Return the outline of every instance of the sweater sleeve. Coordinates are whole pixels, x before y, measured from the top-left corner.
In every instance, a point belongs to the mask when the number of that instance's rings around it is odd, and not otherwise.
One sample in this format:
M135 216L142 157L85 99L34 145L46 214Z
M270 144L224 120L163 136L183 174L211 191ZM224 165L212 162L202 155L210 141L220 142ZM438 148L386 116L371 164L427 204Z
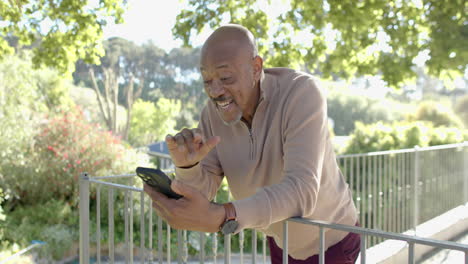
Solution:
M180 180L185 183L201 191L209 200L213 200L222 181L224 174L217 155L216 147L215 146L203 160L193 167L186 169L180 168L176 168L176 179ZM198 127L202 130L203 137L208 138L213 136L209 121L207 107L202 111L201 120Z
M296 216L306 216L312 214L316 205L321 178L321 174L326 150L326 142L328 138L328 123L326 109L326 99L309 76L301 76L295 80L295 84L290 87L289 93L285 96L282 120L282 135L284 164L282 180L277 184L261 188L251 197L234 202L240 226L239 230L245 228L265 228L271 224Z

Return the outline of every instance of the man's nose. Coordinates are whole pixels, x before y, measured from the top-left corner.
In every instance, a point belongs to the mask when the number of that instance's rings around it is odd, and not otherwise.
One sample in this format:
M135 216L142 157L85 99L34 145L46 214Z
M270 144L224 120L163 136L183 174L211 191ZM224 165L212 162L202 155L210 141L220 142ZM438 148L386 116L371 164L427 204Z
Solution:
M219 81L213 81L210 86L208 91L210 96L214 98L216 98L224 94L225 90L223 84Z

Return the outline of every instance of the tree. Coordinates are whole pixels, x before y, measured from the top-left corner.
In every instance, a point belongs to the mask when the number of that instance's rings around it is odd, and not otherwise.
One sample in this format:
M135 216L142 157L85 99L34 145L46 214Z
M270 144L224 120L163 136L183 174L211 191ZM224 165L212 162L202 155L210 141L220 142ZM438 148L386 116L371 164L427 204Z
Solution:
M116 37L105 41L104 45L106 53L101 59L100 65L85 65L81 68L87 69L91 83L97 95L100 110L106 122L108 129L114 132L122 135L127 140L132 112L133 103L141 96L146 83L148 79L155 78L162 69L162 61L164 54L163 50L156 48L151 42L145 45L139 46L130 41ZM122 132L117 129L117 107L119 103L120 99L123 101L127 109L127 121Z
M54 67L63 73L69 73L73 72L75 62L80 58L89 63L97 63L99 56L103 55L103 51L101 39L103 34L102 29L110 18L116 23L123 23L122 15L126 5L126 1L114 0L85 1L36 0L34 1L24 0L0 1L0 18L2 25L0 32L0 59L4 58L6 54L10 54L24 45L32 45L34 55L32 60L36 66L44 65Z
M109 129L120 134L127 140L132 118L133 104L139 98L148 101L157 102L160 98L175 99L181 100L184 105L184 109L177 118L177 127L191 126L205 100L201 79L198 71L199 49L181 48L176 48L167 53L150 42L141 45L137 45L130 41L120 38L110 38L103 43L107 54L101 59L101 65L89 65L79 61L76 66L76 70L73 75L75 82L87 86L93 87L98 97L99 107ZM115 113L117 104L123 104L127 109L127 123L121 131L116 127L117 119Z
M373 123L379 121L386 121L402 119L402 113L397 112L395 108L399 107L388 107L389 105L393 106L389 100L378 99L373 99L360 95L354 95L349 92L346 92L340 89L339 91L334 91L327 96L327 105L328 115L333 121L334 126L333 128L335 135L349 135L354 130L356 121L359 121L365 124Z
M201 1L189 0L189 8L181 11L177 18L177 22L173 29L173 34L184 41L184 45L189 45L192 36L198 34L207 26L213 28L227 22L242 24L252 31L259 41L259 50L266 60L266 66L287 66L296 67L301 66L308 70L320 72L323 77L341 77L348 78L355 75L382 74L384 80L391 86L400 86L407 80L415 77L413 59L422 52L426 52L431 56L426 65L431 75L439 77L461 75L466 68L468 53L468 26L466 22L466 4L464 0L444 1L435 0L413 1L381 0L346 1L338 0L315 1L291 0L289 9L275 17L267 15L265 8L253 0L244 0L240 1L228 0L221 2L210 0ZM301 44L297 37L304 37L308 40ZM379 44L388 43L384 49L378 50Z
M156 104L152 102L144 101L140 99L135 102L131 122L129 138L129 142L133 145L138 146L143 146L159 140L163 140L166 135L170 133L174 133L176 124L175 117L180 111L181 107L181 102L178 100L171 100L164 98L160 98Z
M38 164L30 162L31 155L27 152L34 144L34 139L38 132L38 127L43 124L48 115L55 115L60 109L66 111L72 107L73 103L68 94L68 85L55 70L47 69L33 69L30 59L29 52L22 52L17 55L8 55L4 61L0 63L0 124L0 157L0 208L2 207L6 198L14 196L9 188L4 188L3 183L8 179L18 182L17 171L13 168L24 168L34 164L30 169L30 175L36 175Z

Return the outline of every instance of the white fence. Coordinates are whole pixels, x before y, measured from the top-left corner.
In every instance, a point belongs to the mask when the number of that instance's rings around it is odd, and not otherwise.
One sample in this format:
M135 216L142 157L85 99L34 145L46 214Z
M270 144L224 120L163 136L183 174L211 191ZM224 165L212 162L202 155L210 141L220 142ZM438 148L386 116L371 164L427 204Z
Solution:
M362 228L344 226L304 219L292 219L288 221L300 221L318 225L322 228L334 228L369 235L370 239L363 239L363 248L367 248L388 238L408 241L411 249L418 243L464 251L467 257L468 249L466 245L443 241L437 241L414 237L410 237L399 234L468 201L468 142L461 144L455 144L431 147L338 156L337 160L348 183L353 191L353 197L359 213L359 218ZM117 257L130 264L135 260L145 263L154 261L171 263L176 256L178 263L185 263L193 259L200 263L209 262L215 263L220 260L230 264L233 257L240 263L247 261L251 263L268 262L265 236L258 234L261 240L257 242L257 231L247 230L235 236L225 236L223 240L218 238L219 234L208 234L186 231L174 231L153 213L151 202L140 187L135 187L133 181L141 184L134 174L99 177L91 177L83 173L80 177L80 263L88 263L91 257L99 264L103 259L113 264L116 260L116 247L118 252ZM251 237L251 244L249 258L244 254L247 234ZM167 156L161 156L161 164L168 165ZM232 243L239 251L231 254ZM101 196L107 191L107 204ZM259 255L257 246L262 247ZM116 218L119 224L115 225ZM365 252L360 253L365 257Z

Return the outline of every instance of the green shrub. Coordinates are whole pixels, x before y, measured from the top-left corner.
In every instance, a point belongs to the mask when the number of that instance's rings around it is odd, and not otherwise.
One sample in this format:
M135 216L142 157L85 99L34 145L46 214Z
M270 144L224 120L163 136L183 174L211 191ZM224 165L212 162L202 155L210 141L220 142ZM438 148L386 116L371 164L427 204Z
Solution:
M79 109L75 109L50 118L41 126L34 145L27 149L25 155L27 162L13 163L3 167L2 187L8 191L8 195L4 195L4 204L5 212L4 219L0 219L0 231L3 241L9 241L25 247L34 239L42 240L47 243L43 250L44 255L56 259L61 259L70 246L78 241L78 176L83 172L87 172L93 176L100 176L133 172L137 165L147 166L147 158L126 146L120 139L94 125L88 124L84 119L83 113ZM122 214L124 205L122 192L116 192L115 197L116 203L116 215ZM116 221L116 238L123 238L123 226L122 217L118 217ZM96 185L92 185L90 196L91 210L91 216L95 211ZM119 180L119 183L129 184L131 180Z
M427 121L433 123L435 127L442 126L453 127L457 127L461 128L463 125L459 118L455 114L450 108L439 103L431 101L426 101L419 104L418 108L414 114L408 115L408 121Z
M356 95L346 90L340 89L340 90L331 92L327 97L328 116L333 120L333 129L336 135L349 135L354 130L356 121L358 121L362 123L369 124L379 121L389 122L390 121L402 120L407 109L407 105L386 99L382 99L378 100L359 95Z
M84 119L83 114L78 108L51 118L44 123L35 139L35 144L26 150L24 155L28 157L26 163L13 163L4 166L3 171L2 186L14 196L13 200L17 200L22 204L34 204L53 199L59 199L77 204L77 180L80 173L87 172L94 176L99 176L133 171L138 164L136 153L123 144L119 138L106 131L101 130L98 126L88 124Z
M345 148L344 153L350 154L399 149L412 148L417 145L421 147L454 143L458 143L468 139L468 130L464 130L459 128L435 127L432 123L426 122L395 122L391 124L387 124L380 122L368 125L358 122L356 124L356 128L352 134L348 144Z
M468 94L464 96L460 98L459 98L455 105L454 110L460 119L461 119L464 124L465 128L468 129Z
M0 221L0 229L2 229L4 234L1 240L8 241L13 241L25 247L30 244L32 240L38 240L47 242L42 251L44 257L50 256L55 259L60 259L63 255L78 238L78 215L68 203L58 200L49 200L49 201L29 206L24 206L16 208L8 214L4 221Z

